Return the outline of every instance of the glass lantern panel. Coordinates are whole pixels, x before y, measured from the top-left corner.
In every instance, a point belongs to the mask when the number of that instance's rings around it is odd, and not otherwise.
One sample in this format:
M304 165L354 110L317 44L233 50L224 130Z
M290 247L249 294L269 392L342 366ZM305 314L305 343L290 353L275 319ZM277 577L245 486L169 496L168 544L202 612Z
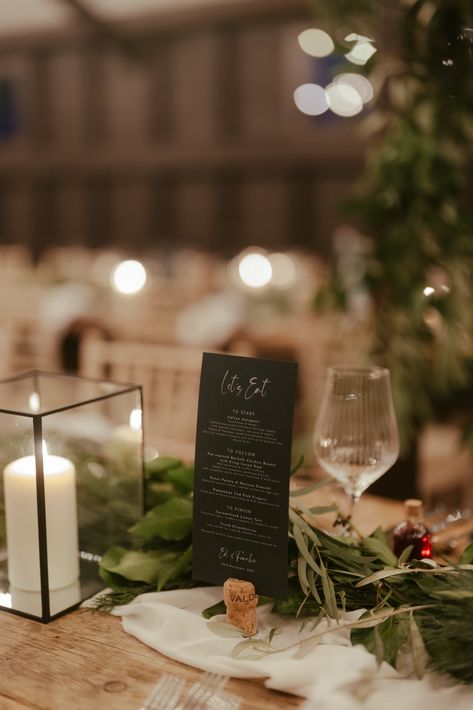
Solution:
M40 372L30 372L0 383L0 408L24 414L41 414L65 407L74 406L88 401L117 393L127 389L127 385L66 375Z
M0 601L0 605L21 612L41 617L41 584L40 569L36 477L36 463L34 452L33 420L29 417L24 417L0 412ZM25 591L34 597L35 603L31 604L22 598Z
M51 615L56 614L74 604L74 598L84 599L105 586L98 575L98 563L109 546L125 544L128 540L128 530L142 514L142 481L143 463L142 452L141 391L137 388L128 392L118 393L111 397L67 409L57 413L45 415L42 420L43 428L42 434L49 460L55 459L62 468L61 473L57 478L57 495L46 500L46 516L52 532L48 533L48 551ZM52 545L56 545L56 557L51 554Z

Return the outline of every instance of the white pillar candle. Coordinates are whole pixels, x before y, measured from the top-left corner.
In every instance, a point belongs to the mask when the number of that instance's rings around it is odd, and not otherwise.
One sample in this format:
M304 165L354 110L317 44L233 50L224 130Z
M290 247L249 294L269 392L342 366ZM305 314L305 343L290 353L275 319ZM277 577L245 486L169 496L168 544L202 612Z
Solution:
M27 456L16 460L6 466L4 470L4 489L8 563L8 575L11 585L19 589L29 591L41 591L36 483L36 456ZM71 461L65 458L46 454L43 458L48 567L49 589L56 590L70 585L79 577L79 556L75 472L75 468Z

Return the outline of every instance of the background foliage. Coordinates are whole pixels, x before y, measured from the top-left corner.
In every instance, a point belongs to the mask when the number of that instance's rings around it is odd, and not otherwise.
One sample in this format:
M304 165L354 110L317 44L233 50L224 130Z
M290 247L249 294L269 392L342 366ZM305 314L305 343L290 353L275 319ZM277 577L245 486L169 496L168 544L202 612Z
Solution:
M329 292L318 293L317 306L349 306L350 291L361 288L371 296L373 333L372 355L391 370L396 408L404 446L411 444L422 425L428 420L460 412L473 444L469 396L473 381L472 351L473 333L473 218L468 193L471 182L471 149L473 133L473 4L467 0L408 0L391 4L369 0L358 3L337 0L329 3L314 3L315 23L332 29L343 50L343 33L348 29L378 38L382 30L396 53L381 44L364 69L375 85L377 100L364 125L371 138L371 149L360 185L349 206L360 222L365 241L362 257L363 266L357 283L348 283L340 270L335 273Z

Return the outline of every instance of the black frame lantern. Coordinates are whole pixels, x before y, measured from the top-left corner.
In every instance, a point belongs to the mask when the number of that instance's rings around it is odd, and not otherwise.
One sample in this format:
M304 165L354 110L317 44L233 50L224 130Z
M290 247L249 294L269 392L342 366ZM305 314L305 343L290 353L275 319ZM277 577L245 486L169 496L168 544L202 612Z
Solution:
M142 386L33 370L0 381L0 609L45 622L49 622L71 610L105 586L98 573L98 563L109 546L126 543L127 529L143 514L144 455L142 418L143 401Z

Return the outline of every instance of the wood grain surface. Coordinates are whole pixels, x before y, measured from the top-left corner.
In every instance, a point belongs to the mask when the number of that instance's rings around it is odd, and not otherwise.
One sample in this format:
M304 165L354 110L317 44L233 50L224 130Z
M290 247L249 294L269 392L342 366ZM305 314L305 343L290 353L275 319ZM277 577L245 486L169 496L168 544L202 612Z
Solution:
M137 710L164 671L185 679L189 687L202 675L200 671L169 659L122 631L120 619L101 613L79 610L46 625L5 612L0 612L0 710ZM242 699L242 710L263 710L298 707L303 701L293 696L266 689L261 681L235 679L228 682L228 692ZM396 523L402 516L402 504L365 495L361 502L357 517L364 532L370 532L381 522L386 528ZM320 505L322 496L327 502L332 493L318 491L316 498ZM305 498L304 503L314 503L314 494Z
M90 710L138 710L163 671L184 678L189 685L197 681L202 672L170 660L122 631L120 619L101 613L79 610L46 625L5 612L0 613L0 635L2 648L0 658L0 710ZM241 698L243 710L266 710L270 708L296 708L302 702L295 697L265 689L261 682L231 679L227 687L228 692Z

